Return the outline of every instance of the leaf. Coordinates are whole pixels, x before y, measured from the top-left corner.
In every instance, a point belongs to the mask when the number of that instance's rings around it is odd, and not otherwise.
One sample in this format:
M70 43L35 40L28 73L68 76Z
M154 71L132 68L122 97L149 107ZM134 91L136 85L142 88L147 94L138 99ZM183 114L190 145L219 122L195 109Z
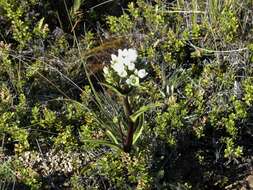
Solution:
M82 0L74 0L73 7L72 7L74 14L79 10L82 2Z
M162 106L164 104L160 103L154 103L156 104L152 104L145 106L143 106L137 111L130 116L130 119L133 120L131 121L135 123L139 116L145 112L153 108Z
M106 130L106 133L111 140L117 145L119 145L119 143L116 138L114 134L113 136L113 134L110 130Z
M137 126L138 131L135 132L133 138L133 146L139 138L142 133L142 132L144 128L144 113L143 113L140 118L139 121L138 128Z
M38 23L38 29L41 30L43 29L42 26L43 28L44 18L44 17L40 19Z
M122 149L119 145L115 144L112 143L104 140L95 140L90 139L86 140L83 140L83 142L93 143L103 145L108 146L117 150L122 150Z
M98 83L106 87L110 90L114 92L120 97L124 97L125 95L120 92L119 90L112 86L108 84L102 83Z

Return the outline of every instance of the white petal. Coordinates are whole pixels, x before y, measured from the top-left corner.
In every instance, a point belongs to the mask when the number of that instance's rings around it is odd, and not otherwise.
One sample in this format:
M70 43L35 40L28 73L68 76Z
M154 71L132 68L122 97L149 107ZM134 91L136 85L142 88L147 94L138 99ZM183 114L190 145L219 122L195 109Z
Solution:
M118 56L122 55L122 51L123 53L122 49L118 49Z
M127 57L127 49L122 49L124 50L119 49L118 52L118 57L123 58Z
M126 56L128 55L128 50L126 49L124 49L122 53L124 53L121 55Z
M125 69L125 68L124 64L120 63L117 62L117 63L112 64L111 66L114 70L114 71L118 73L124 71Z
M127 73L124 69L123 71L118 72L118 75L123 78L127 77Z
M137 51L134 49L131 48L129 49L128 50L127 56L128 58L131 62L135 62L138 56Z
M117 60L117 56L115 54L111 54L111 59L112 61Z
M146 73L145 69L142 69L138 71L138 77L143 78L147 75L147 71Z
M128 70L133 71L135 68L135 64L131 62L129 64L128 62L127 68L128 66Z

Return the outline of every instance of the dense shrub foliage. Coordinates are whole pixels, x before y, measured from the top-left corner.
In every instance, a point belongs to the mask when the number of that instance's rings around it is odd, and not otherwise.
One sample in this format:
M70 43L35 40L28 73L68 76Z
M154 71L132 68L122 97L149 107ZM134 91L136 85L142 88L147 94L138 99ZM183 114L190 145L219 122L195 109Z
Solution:
M252 146L253 74L252 9L252 2L248 0L242 2L238 0L198 0L110 1L84 1L80 0L68 1L28 0L24 1L0 0L0 138L1 142L0 155L0 189L176 189L208 189L239 189L253 184L247 181L252 173Z

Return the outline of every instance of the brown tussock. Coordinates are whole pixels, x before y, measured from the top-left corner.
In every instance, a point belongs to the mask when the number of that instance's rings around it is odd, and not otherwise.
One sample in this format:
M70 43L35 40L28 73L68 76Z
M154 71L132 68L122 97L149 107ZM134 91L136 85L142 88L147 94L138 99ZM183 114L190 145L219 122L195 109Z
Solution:
M123 48L127 45L126 42L125 38L121 37L117 37L119 38L112 38L102 43L98 46L93 48L88 51L81 54L81 59L82 59L86 60L87 64L87 70L89 75L93 75L103 70L104 66L110 64L111 54L115 53L118 49Z

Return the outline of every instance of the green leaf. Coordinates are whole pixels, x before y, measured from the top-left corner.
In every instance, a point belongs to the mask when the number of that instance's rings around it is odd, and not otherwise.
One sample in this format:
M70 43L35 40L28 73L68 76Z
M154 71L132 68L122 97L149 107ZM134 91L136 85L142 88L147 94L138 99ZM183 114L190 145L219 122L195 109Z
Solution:
M40 30L44 29L42 28L43 26L44 20L44 16L43 19L42 17L38 23L38 29Z
M135 123L139 116L143 114L144 112L148 111L153 108L162 106L164 104L160 103L154 103L156 104L152 104L145 106L143 106L138 110L130 116L130 119L133 120L131 121Z
M110 130L106 130L106 133L111 140L117 145L119 145L119 143L116 138L114 134L113 136L113 134Z
M139 138L142 133L142 132L144 128L144 113L138 118L140 118L139 121L138 128L137 126L138 131L135 132L133 138L133 146Z
M74 13L76 13L80 8L82 1L83 0L74 0L73 7L72 8Z

